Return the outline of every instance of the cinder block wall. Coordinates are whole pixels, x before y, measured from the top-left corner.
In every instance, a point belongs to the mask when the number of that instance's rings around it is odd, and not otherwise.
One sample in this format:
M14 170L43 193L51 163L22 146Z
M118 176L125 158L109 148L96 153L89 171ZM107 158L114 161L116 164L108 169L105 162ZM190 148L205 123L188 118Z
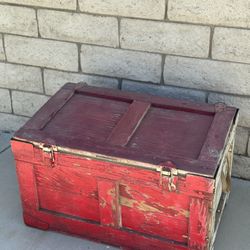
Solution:
M200 102L213 102L222 101L240 108L241 114L237 136L234 175L250 179L250 144L249 140L250 122L250 11L249 0L205 0L77 0L0 0L0 129L7 130L15 130L20 126L62 85L68 81L76 82L84 81L91 85L128 90L152 93L158 95L193 100Z

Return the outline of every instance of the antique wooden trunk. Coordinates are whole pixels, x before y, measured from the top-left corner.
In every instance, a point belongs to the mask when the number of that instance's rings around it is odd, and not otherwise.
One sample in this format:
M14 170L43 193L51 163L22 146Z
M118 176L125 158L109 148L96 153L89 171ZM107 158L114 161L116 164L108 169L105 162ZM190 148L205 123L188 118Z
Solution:
M67 84L40 109L12 138L12 149L14 153L22 200L24 221L27 225L45 230L55 230L92 239L128 249L148 250L155 249L179 250L192 249L201 250L212 249L216 233L225 204L229 194L235 131L237 120L237 109L221 104L200 104L120 91L89 87L82 84L72 84Z

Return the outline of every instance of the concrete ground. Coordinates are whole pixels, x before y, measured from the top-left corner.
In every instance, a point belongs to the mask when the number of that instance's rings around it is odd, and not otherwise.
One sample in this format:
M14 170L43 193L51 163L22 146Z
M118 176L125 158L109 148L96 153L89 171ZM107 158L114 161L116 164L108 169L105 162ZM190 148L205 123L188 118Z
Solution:
M61 234L47 231L42 231L27 227L22 223L22 215L20 202L13 158L9 145L9 140L12 134L4 133L0 133L0 250L57 250L100 250L104 249L115 250L117 248ZM224 213L217 237L215 246L215 250L250 250L250 182L237 179L233 179L232 192Z

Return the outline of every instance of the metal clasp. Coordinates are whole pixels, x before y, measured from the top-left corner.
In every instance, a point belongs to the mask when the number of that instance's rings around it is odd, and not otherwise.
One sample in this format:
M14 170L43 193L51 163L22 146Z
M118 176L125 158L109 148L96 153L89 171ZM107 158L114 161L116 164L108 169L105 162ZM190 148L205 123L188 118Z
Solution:
M175 164L171 161L167 161L160 164L161 168L161 176L167 176L168 180L168 188L170 192L172 192L176 191L177 188L175 182L176 184L176 178L178 175L178 171Z
M39 148L42 149L43 153L43 162L48 166L52 168L55 167L55 152L58 151L57 147L52 145L41 144L40 143Z
M176 186L174 182L174 179L177 175L178 177L178 170L174 168L170 169L170 174L168 187L170 192L172 191L176 191Z

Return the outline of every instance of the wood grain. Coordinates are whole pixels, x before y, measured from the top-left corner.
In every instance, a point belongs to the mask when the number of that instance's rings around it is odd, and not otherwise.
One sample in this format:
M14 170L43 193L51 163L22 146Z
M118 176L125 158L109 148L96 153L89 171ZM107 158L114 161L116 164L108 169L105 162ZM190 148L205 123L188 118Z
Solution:
M112 144L112 145L125 146L129 141L142 121L142 120L146 114L149 109L151 104L137 101L133 101L133 102L129 107L128 111L125 113L111 133L106 142Z
M221 105L198 104L112 90L100 89L72 84L67 84L20 130L16 134L11 143L15 159L23 210L24 221L27 225L44 230L54 230L92 239L116 246L137 250L208 250L212 246L221 216L216 216L216 207L225 208L224 196L228 197L232 160L233 140L237 119L237 109ZM44 146L53 148L53 163L51 166L50 154L44 150ZM227 164L222 164L226 158L230 159Z
M121 214L119 200L119 184L113 181L102 179L98 179L98 188L99 202L100 224L102 225L111 226L116 228L120 228L122 223L121 220Z
M170 99L119 91L74 84L67 84L54 96L50 100L26 125L15 134L15 139L54 145L71 149L71 152L78 150L100 154L113 157L137 161L139 166L143 163L159 165L163 162L172 161L177 168L188 173L213 177L217 170L220 157L227 139L227 134L237 114L237 109L224 106L192 103Z

